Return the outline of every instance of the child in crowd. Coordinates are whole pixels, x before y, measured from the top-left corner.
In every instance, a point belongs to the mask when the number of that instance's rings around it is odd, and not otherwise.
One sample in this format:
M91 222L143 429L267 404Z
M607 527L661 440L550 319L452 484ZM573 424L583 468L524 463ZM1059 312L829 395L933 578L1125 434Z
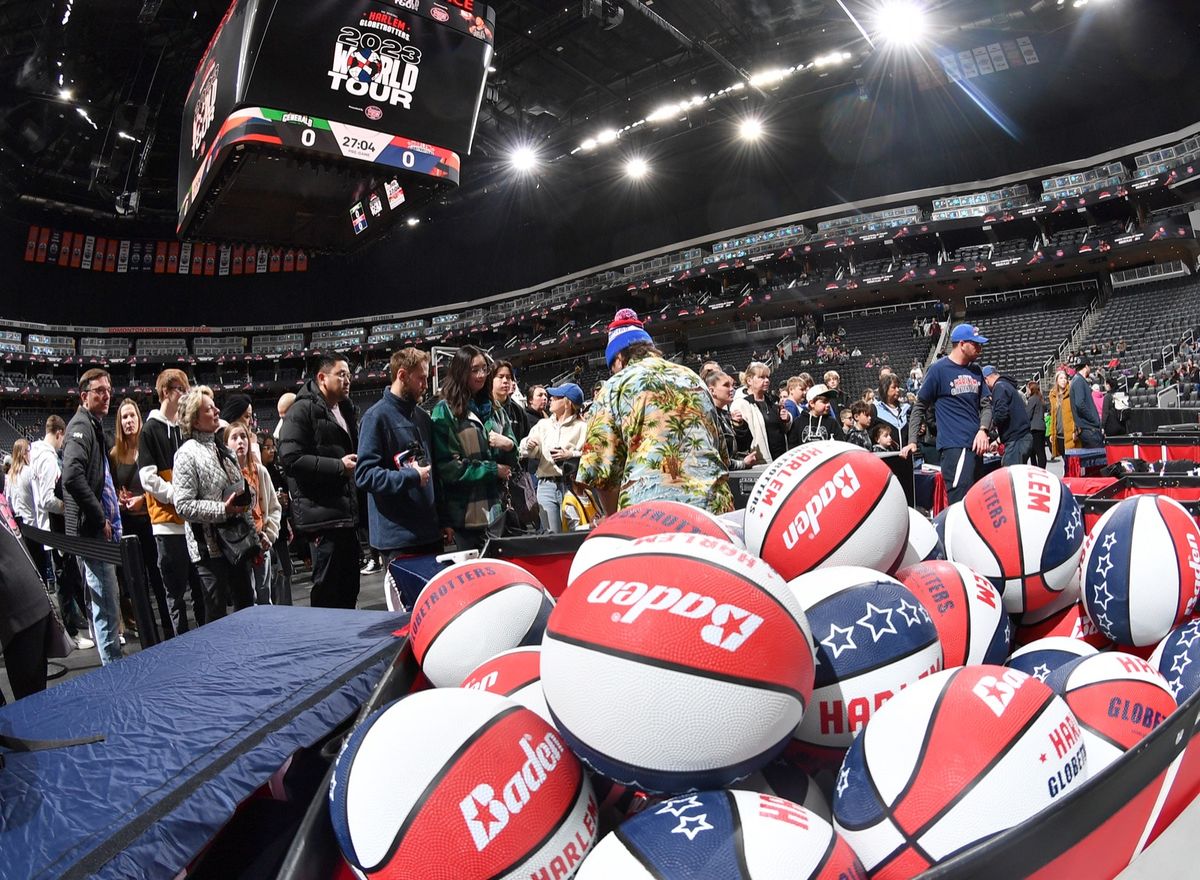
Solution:
M868 450L872 448L872 440L869 432L869 428L874 414L872 405L864 401L857 401L849 408L850 424L843 423L846 433L846 441Z
M897 448L893 427L887 423L879 422L870 430L871 447L871 451L876 452L895 452Z
M851 411L847 408L843 408L840 412L839 419L843 429L843 432L848 433L853 426Z

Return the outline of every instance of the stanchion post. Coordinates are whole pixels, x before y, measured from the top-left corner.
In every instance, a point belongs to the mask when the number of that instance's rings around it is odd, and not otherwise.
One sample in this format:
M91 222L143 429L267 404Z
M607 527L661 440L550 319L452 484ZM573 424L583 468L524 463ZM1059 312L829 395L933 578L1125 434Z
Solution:
M140 542L136 535L126 535L121 539L120 546L122 563L126 585L131 599L143 649L149 648L162 641L153 615Z

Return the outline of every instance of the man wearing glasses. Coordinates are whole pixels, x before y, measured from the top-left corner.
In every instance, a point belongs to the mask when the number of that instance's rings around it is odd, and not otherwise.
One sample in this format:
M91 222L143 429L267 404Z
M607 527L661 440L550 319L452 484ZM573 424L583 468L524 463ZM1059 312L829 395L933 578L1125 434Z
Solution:
M974 325L958 324L951 333L952 348L949 354L932 364L927 372L910 415L908 445L903 451L909 454L918 450L919 437L928 412L932 409L936 424L937 448L941 457L941 468L950 505L962 500L975 481L980 457L988 450L991 422L990 398L982 394L983 378L981 369L975 365L987 340Z
M160 406L149 413L139 439L138 465L141 484L146 491L147 505L158 554L159 568L166 591L172 627L175 634L186 633L189 628L185 599L187 588L191 584L197 626L204 623L204 601L198 574L189 558L183 520L175 511L172 476L175 453L184 442L178 423L178 406L183 395L191 386L183 370L171 368L161 371L155 384Z
M310 599L311 607L355 608L359 590L360 558L357 531L357 492L354 479L357 458L358 430L354 408L349 399L351 376L347 361L336 355L323 356L316 376L304 385L284 419L279 442L279 457L288 481L292 520L296 530L310 541L313 584Z
M111 378L106 371L96 368L85 372L80 380L81 406L66 427L62 481L67 535L108 542L119 542L121 535L119 507L106 452L106 444L101 420L108 413L112 392ZM115 564L81 556L80 560L91 602L96 641L102 663L106 665L122 657L119 635L119 608L118 587Z

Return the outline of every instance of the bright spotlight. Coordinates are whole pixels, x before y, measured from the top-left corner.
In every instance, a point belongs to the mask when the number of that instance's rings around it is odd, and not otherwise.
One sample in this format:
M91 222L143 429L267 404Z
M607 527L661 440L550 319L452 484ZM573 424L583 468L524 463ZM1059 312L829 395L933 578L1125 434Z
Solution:
M600 132L597 136L598 143L603 144L611 143L616 140L619 134L615 129L607 129Z
M523 146L513 151L510 158L510 163L515 170L521 172L527 172L532 170L536 166L538 161L536 152L531 147Z
M59 98L66 101L72 100L73 95L72 90L68 88L61 88L58 93Z
M598 141L594 138L586 138L580 145L580 149L586 152L596 147Z
M649 165L644 159L638 158L632 158L626 163L625 167L626 175L633 179L639 179L645 176L649 170Z
M885 42L900 46L914 46L922 40L927 30L927 19L925 10L921 5L910 0L890 0L880 8L875 21L876 31Z
M405 221L409 227L413 227L417 226L420 222L419 218L415 217L410 217Z
M741 122L739 129L741 138L748 141L756 140L763 134L763 127L761 121L755 118L747 118Z

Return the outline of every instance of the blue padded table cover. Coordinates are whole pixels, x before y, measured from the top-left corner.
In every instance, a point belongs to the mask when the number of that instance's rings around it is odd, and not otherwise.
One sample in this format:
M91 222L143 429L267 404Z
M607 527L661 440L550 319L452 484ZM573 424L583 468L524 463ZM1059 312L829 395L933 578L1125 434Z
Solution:
M35 740L68 739L103 733L104 742L35 752L4 752L6 766L0 770L0 878L18 880L49 878L173 878L194 859L248 796L261 787L297 749L313 745L355 712L372 691L403 641L392 633L407 622L407 614L260 605L239 612L49 690L0 708L0 733Z

